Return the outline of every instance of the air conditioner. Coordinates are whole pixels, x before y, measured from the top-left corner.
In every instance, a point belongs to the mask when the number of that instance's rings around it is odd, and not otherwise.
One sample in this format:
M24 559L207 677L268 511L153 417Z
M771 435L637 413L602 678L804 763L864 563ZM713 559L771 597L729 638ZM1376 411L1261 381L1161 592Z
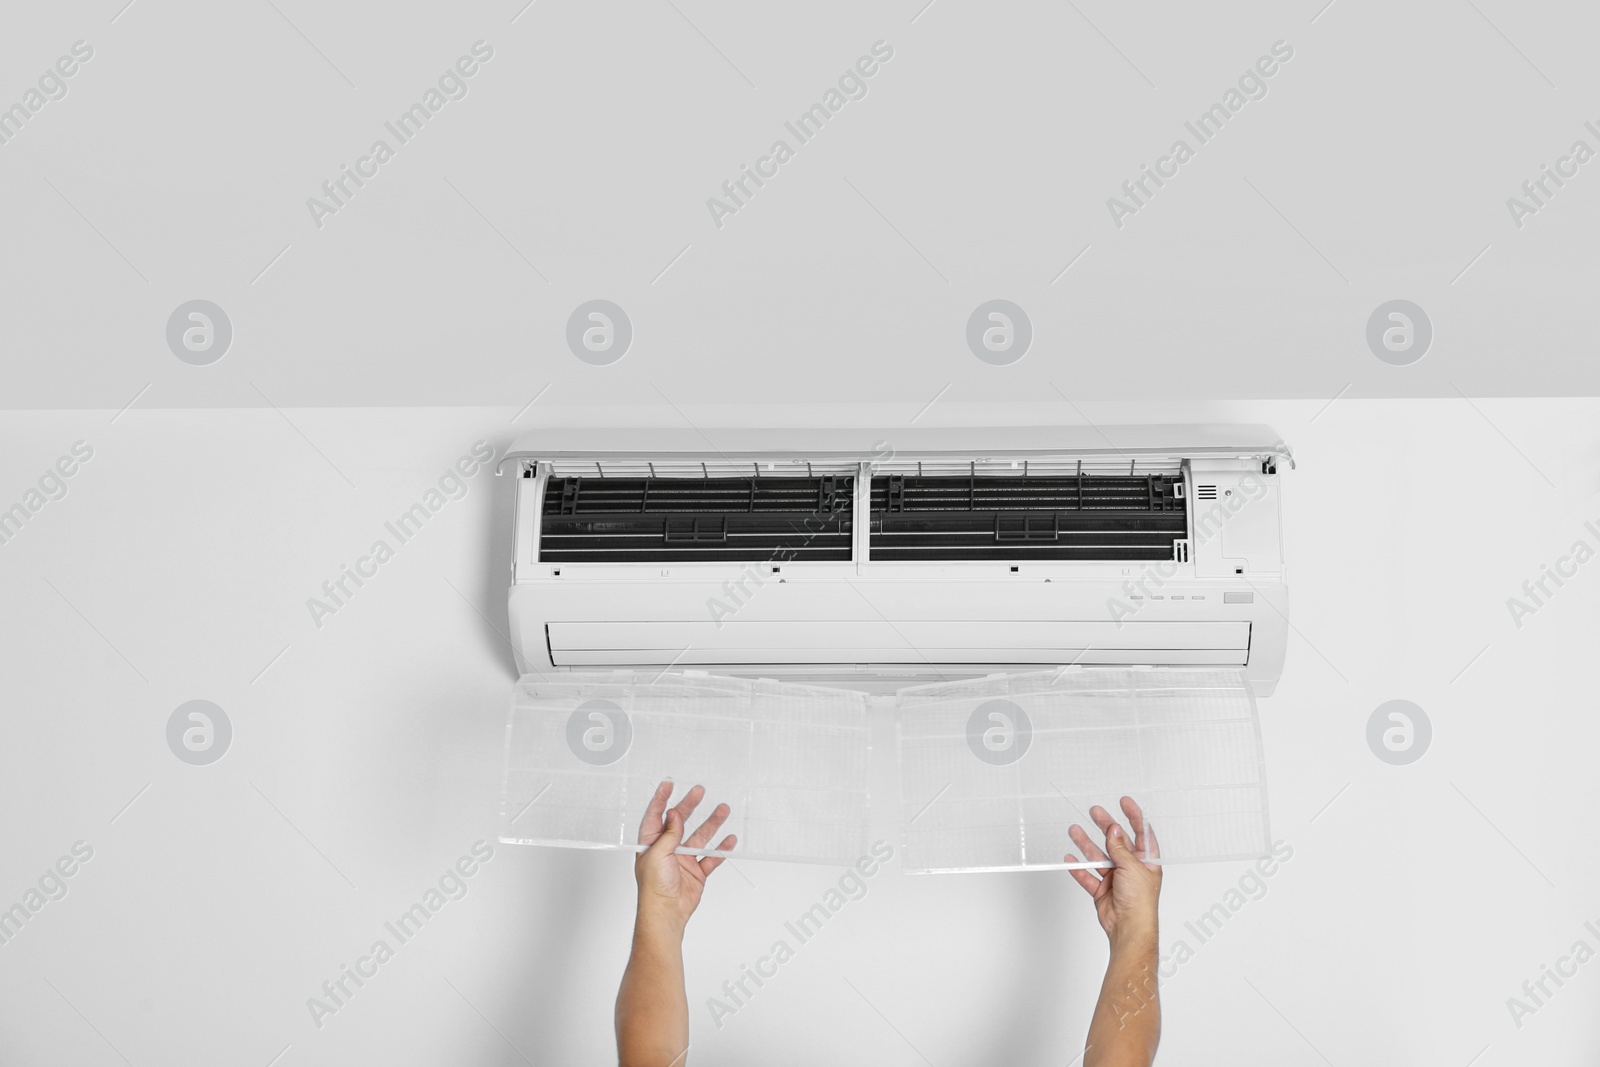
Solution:
M1269 428L1258 426L1142 426L1132 427L858 430L595 430L545 429L521 435L500 465L516 477L514 556L508 615L518 668L524 673L689 669L875 689L1054 666L1220 667L1241 670L1258 696L1270 694L1281 673L1289 624L1278 480L1293 454Z

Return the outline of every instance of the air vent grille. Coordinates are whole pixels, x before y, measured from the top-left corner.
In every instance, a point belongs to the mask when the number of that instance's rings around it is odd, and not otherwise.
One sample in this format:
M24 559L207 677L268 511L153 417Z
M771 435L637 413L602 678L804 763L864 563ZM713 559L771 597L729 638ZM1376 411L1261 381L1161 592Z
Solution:
M973 474L1009 477L1119 474L1138 477L1150 474L1180 475L1183 465L1178 457L1140 455L1136 457L1110 455L1077 457L1043 456L1020 459L1007 457L863 456L875 475L951 476ZM705 459L608 457L588 459L562 458L546 461L553 477L653 478L664 477L719 478L854 475L858 469L858 461L820 456L809 458L775 456L752 461L712 457Z
M1056 476L969 476L920 476L892 475L873 478L871 489L870 558L875 561L1013 560L1173 560L1176 543L1187 536L1187 515L1179 474L1123 475L1083 474Z
M857 462L840 460L779 459L756 461L709 459L703 461L665 458L653 460L607 458L592 460L557 459L548 463L554 477L587 477L612 479L675 478L716 479L782 477L817 477L827 475L853 475L858 469Z
M1197 486L1197 498L1201 500L1215 500L1217 497L1217 486L1214 484L1202 484Z
M560 477L547 481L541 519L540 560L544 562L614 562L847 560L851 559L853 476L802 477L778 476L734 478L656 478Z
M1144 476L1148 474L1164 474L1176 477L1181 473L1181 461L1172 458L1140 456L1132 458L1111 455L1085 458L1053 458L1047 457L1019 460L1004 458L978 459L956 458L893 458L873 461L871 465L875 475L902 475L936 476L969 475L1007 477L1106 475Z

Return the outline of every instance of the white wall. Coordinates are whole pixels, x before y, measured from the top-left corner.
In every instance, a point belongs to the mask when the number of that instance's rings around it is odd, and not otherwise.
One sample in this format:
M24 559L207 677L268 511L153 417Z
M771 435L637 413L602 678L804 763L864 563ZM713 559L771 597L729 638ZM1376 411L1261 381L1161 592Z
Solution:
M0 952L0 1059L51 1063L266 1063L288 1046L278 1064L603 1062L611 1055L610 1008L631 932L632 880L628 855L497 846L500 747L513 674L504 631L511 487L482 472L335 615L316 628L304 603L479 438L502 450L514 431L512 407L496 409L14 412L0 420L0 503L10 506L79 439L95 453L0 552L0 660L6 733L0 753L0 905L14 902L79 839L95 854ZM1578 1062L1599 1052L1600 963L1587 965L1519 1028L1505 1002L1599 923L1600 857L1588 839L1596 810L1597 699L1588 685L1600 599L1600 562L1587 565L1518 630L1504 602L1600 519L1600 418L1586 401L1342 401L1079 407L1096 424L1177 416L1272 423L1295 448L1300 467L1284 478L1295 634L1278 694L1262 703L1274 832L1295 854L1204 946L1182 926L1224 898L1245 864L1172 867L1165 882L1163 944L1197 949L1164 988L1164 1064L1434 1062ZM705 1004L838 877L826 868L747 862L716 874L686 947L695 1063L1063 1064L1080 1048L1105 953L1091 907L1063 873L906 877L891 865L719 1030ZM494 845L494 858L335 1015L314 1026L305 1001L359 956L479 838ZM1412 766L1387 766L1366 748L1369 713L1394 696L1417 701L1435 726L1431 751ZM174 707L197 697L224 707L236 733L222 761L198 768L176 760L163 733ZM875 720L873 837L897 841L890 722ZM934 408L950 422L1077 422L1065 404ZM792 411L685 409L714 438L718 423L792 421ZM596 412L550 408L546 423L592 423ZM875 412L886 427L910 416Z

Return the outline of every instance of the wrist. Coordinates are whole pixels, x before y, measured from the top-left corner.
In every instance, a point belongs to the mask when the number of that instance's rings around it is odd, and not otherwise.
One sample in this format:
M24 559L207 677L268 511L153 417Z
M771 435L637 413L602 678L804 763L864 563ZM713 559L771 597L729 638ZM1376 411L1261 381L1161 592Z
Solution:
M1154 917L1147 919L1139 919L1124 917L1119 920L1108 936L1113 954L1137 953L1156 954L1158 950L1158 926Z
M640 894L636 911L636 934L660 936L681 940L687 923L687 916L682 914L676 901L660 898L646 892Z

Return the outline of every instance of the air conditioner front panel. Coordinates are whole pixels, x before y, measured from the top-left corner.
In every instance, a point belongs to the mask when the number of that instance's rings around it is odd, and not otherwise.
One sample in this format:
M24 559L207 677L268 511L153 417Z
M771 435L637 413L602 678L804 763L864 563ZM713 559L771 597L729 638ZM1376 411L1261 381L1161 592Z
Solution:
M777 621L614 621L548 622L547 633L552 660L558 667L584 664L733 663L853 663L986 662L1052 663L1073 662L1124 663L1148 662L1156 652L1164 662L1244 665L1248 656L1250 625L1244 622L1128 622L1119 626L1111 621L987 622L863 621L859 620Z
M1157 661L1163 666L1246 666L1247 652L1227 650L1123 650L1010 648L1006 649L909 649L904 645L879 648L864 647L761 650L751 649L711 649L695 646L653 649L551 651L555 667L747 667L800 666L819 669L831 666L858 666L869 669L893 667L923 668L925 673L938 674L941 667L963 665L1030 666L1078 664L1082 666L1149 665Z
M1280 669L1286 635L1286 590L1279 584L1169 579L1156 594L1162 599L1129 600L1123 580L940 580L879 577L904 565L886 564L850 579L805 580L803 567L756 585L730 565L723 576L692 580L641 575L638 580L586 580L582 566L563 565L561 576L515 585L512 591L513 641L524 670L632 667L770 668L822 674L840 670L903 669L937 677L949 666L1147 665L1240 667L1269 684Z
M1274 600L1284 588L1276 583L1168 578L1159 587L1132 568L1127 579L1042 580L1037 578L903 579L893 576L894 564L864 567L864 573L851 578L810 580L791 576L790 568L758 584L729 564L723 574L684 579L672 567L640 572L638 579L586 580L580 567L562 566L562 577L516 584L510 593L514 609L536 624L585 623L632 625L662 622L697 623L726 630L742 623L851 622L892 623L897 626L941 623L958 625L1008 623L1036 626L1080 623L1102 625L1111 633L1152 622L1217 623L1258 621L1267 613L1263 601ZM1160 599L1139 598L1136 581L1146 581L1143 591Z

